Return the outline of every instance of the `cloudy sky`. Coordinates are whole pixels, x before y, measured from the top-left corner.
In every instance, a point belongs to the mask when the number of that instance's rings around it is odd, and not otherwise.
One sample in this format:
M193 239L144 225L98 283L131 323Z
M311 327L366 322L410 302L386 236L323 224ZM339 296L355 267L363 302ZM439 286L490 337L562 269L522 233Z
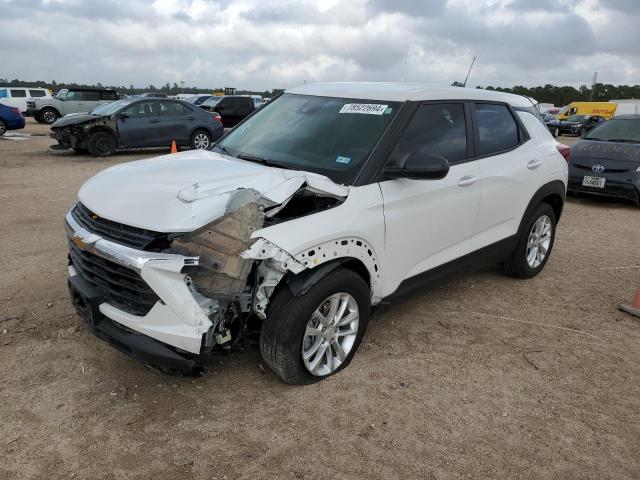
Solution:
M640 84L640 0L250 0L0 0L1 44L0 77L143 86L185 81L185 85L207 87L228 86L259 90L298 85L303 82L359 80L374 81L416 81L440 86L463 80L472 57L478 57L469 84L500 86L554 84L587 85L596 70L602 83Z

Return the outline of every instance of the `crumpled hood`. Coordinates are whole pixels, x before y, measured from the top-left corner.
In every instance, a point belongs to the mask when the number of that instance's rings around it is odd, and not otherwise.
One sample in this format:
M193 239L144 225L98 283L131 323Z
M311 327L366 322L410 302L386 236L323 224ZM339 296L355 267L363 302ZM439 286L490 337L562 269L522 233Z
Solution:
M338 197L347 197L348 187L336 184L325 176L308 172L276 168L242 160L208 151L195 150L127 163L106 169L88 180L79 191L79 200L94 213L104 218L128 225L160 232L186 232L195 230L224 215L239 191L250 194L268 207L284 203L303 186Z
M72 125L77 125L82 124L88 121L94 121L104 117L100 116L85 114L69 114L55 121L51 126L52 129Z

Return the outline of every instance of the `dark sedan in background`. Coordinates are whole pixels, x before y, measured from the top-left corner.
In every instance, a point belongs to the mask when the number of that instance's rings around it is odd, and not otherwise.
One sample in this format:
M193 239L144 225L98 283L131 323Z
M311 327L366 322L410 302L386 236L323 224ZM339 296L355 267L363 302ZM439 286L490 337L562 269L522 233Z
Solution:
M0 136L4 134L6 131L20 129L24 128L25 124L25 119L22 114L19 108L5 105L0 103Z
M640 207L640 115L621 115L599 126L588 133L571 148L569 167L569 191L580 192L625 199L631 201Z
M217 112L221 116L224 127L233 127L253 112L256 108L253 100L250 96L234 95L228 95L224 96L214 96L201 103L200 108L213 112Z
M564 120L553 119L545 123L554 137L565 134L581 136L607 120L600 116L576 115L572 115Z
M58 120L51 126L52 134L62 148L71 148L80 153L88 152L95 156L108 156L120 149L150 147L169 147L174 140L178 147L187 146L193 149L208 149L223 133L223 128L219 114L206 111L182 101L178 100L139 97L125 99L101 106L86 114L69 115Z

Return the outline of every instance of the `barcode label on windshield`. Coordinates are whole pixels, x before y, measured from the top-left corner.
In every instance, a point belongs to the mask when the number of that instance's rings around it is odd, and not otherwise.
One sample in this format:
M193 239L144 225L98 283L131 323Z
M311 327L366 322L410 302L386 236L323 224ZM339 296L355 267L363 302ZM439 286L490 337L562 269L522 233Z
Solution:
M353 103L349 104L345 104L340 110L339 113L355 113L364 114L379 115L383 115L388 106L389 105L371 104L366 104Z

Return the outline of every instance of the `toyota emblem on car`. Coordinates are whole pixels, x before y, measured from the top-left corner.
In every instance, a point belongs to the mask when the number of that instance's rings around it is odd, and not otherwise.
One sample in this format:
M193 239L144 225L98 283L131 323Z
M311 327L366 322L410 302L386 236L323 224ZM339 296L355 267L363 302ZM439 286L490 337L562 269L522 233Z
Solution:
M598 164L594 165L593 164L592 171L598 173L602 173L605 169L604 165Z

